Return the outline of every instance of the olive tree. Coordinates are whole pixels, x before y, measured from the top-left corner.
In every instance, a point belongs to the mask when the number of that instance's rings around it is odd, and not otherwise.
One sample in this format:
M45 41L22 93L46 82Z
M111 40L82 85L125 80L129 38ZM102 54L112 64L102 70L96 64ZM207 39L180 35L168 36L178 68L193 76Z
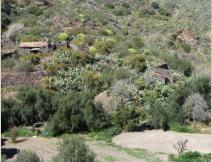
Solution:
M202 96L198 93L194 93L196 94L193 94L189 96L188 97L185 102L183 106L186 110L190 118L192 118L195 125L196 128L196 126L197 121L203 121L207 119L207 114L208 106L206 102Z

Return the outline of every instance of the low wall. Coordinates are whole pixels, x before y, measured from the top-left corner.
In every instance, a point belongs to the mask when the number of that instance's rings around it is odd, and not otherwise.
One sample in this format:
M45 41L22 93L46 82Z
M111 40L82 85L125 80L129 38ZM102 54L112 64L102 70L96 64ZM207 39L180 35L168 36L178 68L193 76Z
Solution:
M44 77L48 75L47 72L32 72L28 73L24 72L19 72L15 73L10 73L2 74L1 77L1 88L11 88L16 87L23 86L23 85L32 87L33 86L40 84L40 82L42 79Z

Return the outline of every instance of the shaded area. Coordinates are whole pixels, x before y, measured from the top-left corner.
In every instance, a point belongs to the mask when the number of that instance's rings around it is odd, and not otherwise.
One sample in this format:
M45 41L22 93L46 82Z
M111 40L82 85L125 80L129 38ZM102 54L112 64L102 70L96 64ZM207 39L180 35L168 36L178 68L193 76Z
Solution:
M1 146L5 145L5 144L8 139L2 138L1 141Z
M6 156L7 159L11 159L12 158L17 154L18 154L20 150L19 150L15 148L9 148L5 149L7 148L2 148L1 150L1 154Z

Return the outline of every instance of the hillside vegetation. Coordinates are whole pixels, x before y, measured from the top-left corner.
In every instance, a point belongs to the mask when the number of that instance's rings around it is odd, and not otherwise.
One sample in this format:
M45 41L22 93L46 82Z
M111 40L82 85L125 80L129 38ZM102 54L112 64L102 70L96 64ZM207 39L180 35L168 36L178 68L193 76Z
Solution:
M16 126L31 125L37 122L44 121L48 123L46 128L53 137L64 133L97 132L101 131L107 137L111 137L123 131L136 131L148 129L158 129L182 131L190 130L195 132L201 132L201 127L210 125L211 88L210 77L210 0L177 0L173 1L163 0L81 0L2 0L2 49L18 49L19 42L34 42L39 41L48 42L58 47L51 52L34 54L30 53L24 54L18 52L12 56L2 60L2 71L9 72L30 72L38 70L46 71L50 74L42 80L38 87L25 87L17 88L18 93L15 99L2 99L2 131L6 131L9 127ZM154 67L165 63L169 65L169 72L174 80L168 83L151 77ZM51 58L49 62L41 61L47 57Z

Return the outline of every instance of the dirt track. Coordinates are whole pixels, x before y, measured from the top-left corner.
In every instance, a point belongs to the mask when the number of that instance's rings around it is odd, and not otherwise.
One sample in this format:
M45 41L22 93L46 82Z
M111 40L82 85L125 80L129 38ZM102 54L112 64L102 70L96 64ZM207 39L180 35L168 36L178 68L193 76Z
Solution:
M161 130L150 130L152 131L139 132L127 133L123 133L113 138L113 142L117 145L115 146L99 141L87 141L87 143L91 149L97 154L97 158L98 162L105 162L109 161L120 162L139 162L152 161L150 159L158 159L158 161L167 161L167 157L168 153L172 153L177 154L177 151L173 148L173 144L177 143L178 139L188 139L188 149L191 151L199 151L203 153L207 153L211 152L211 136L204 134L196 134L180 133L169 131L165 132ZM52 159L57 153L57 143L61 140L57 138L52 138L50 139L38 137L39 138L27 137L21 137L17 139L19 143L13 144L8 141L10 140L4 141L2 148L10 152L11 156L8 160L14 159L17 154L17 150L30 150L34 151L46 162ZM148 151L144 151L139 154L140 158L133 156L126 151L126 148L132 148L129 150L134 152L132 153L136 154L136 148L146 149ZM165 154L158 154L159 152Z
M212 144L211 141L211 135L207 134L199 134L181 133L170 131L165 132L161 130L150 130L152 131L139 132L127 133L123 133L113 138L113 142L117 145L124 146L122 147L137 148L143 148L153 152L157 152L172 153L177 154L177 152L173 147L174 143L175 145L179 139L188 139L188 143L187 145L189 150L192 151L198 151L204 153L210 153Z

